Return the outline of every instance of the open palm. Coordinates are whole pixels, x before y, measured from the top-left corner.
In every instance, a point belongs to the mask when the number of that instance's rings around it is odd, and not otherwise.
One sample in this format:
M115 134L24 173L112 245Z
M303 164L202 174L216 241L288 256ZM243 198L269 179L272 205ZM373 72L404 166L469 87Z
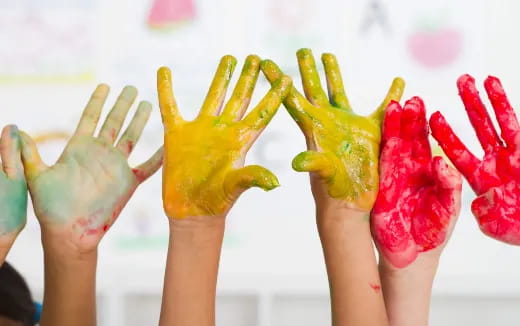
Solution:
M457 171L447 165L440 156L432 157L428 136L425 106L419 97L412 97L402 109L398 102L391 102L386 110L383 128L381 157L380 162L380 187L371 218L372 230L378 249L383 254L381 260L388 260L395 268L402 268L412 263L418 256L444 246L454 225L460 209L461 177Z
M178 111L172 92L171 73L168 68L161 68L158 73L158 91L165 132L165 160L163 172L163 201L166 214L172 218L224 215L232 206L240 194L247 189L254 186L269 190L278 186L278 180L269 170L257 165L243 166L246 153L277 111L291 84L289 77L281 77L259 104L243 120L260 71L260 59L252 54L246 60L242 73L231 98L222 109L226 91L237 60L230 56L223 57L218 68L204 103L197 118L192 121L184 121Z
M341 74L335 56L331 54L324 54L322 58L326 74L329 96L322 89L320 79L312 53L307 49L300 49L297 54L306 99L293 87L284 101L285 106L304 134L307 144L308 150L297 155L293 161L293 168L298 171L312 172L311 177L312 188L316 198L327 194L333 198L340 199L347 203L347 207L370 211L376 197L378 184L378 164L381 120L384 108L392 100L400 100L404 87L404 81L399 78L395 79L383 103L373 114L367 117L354 113L345 94ZM282 72L274 62L267 60L262 63L262 70L271 83L280 78Z
M84 250L95 247L104 234L113 223L139 184L145 180L160 167L162 159L162 150L158 151L149 161L134 169L129 167L127 160L149 117L151 106L146 102L142 102L127 129L116 145L113 145L119 133L128 111L138 93L133 87L126 87L121 94L103 126L98 137L93 136L104 103L108 94L108 87L100 84L94 93L83 114L75 133L58 160L53 166L48 167L42 162L34 142L27 134L22 134L23 149L22 154L26 174L35 212L43 229L50 228L64 229L68 231L72 241Z
M482 159L477 158L462 142L453 131L440 112L434 113L430 120L433 135L453 163L464 176L477 196L472 203L471 208L483 233L497 240L511 244L520 245L520 170L519 160L520 126L514 110L506 96L505 92L498 78L490 76L485 80L484 85L493 108L501 131L501 138L498 134L476 88L474 78L469 75L463 75L457 80L457 85L468 116L478 139L484 151L484 155Z

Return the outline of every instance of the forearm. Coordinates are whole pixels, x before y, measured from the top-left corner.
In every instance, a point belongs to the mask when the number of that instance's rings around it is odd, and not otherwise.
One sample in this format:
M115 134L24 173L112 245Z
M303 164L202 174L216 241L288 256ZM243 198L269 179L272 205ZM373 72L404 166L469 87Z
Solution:
M367 213L354 211L328 210L318 210L318 227L323 248L328 275L331 295L332 315L333 325L337 326L350 325L386 325L387 321L376 260L371 238L369 221Z
M191 326L209 326L215 324L215 303L217 276L225 223L224 217L200 217L180 220L170 219L170 236L162 302L160 325Z
M45 289L42 316L40 324L43 326L50 325L55 326L66 325L89 326L96 325L96 281L97 251L93 251L86 253L80 253L53 239L48 241L43 234L42 236L44 251Z
M431 292L433 281L437 267L438 261L428 261L426 266L421 266L421 256L413 265L401 269L397 269L390 267L383 261L379 266L385 303L390 325L395 326L428 326L429 311Z
M2 266L11 248L13 243L16 236L16 235L13 237L9 236L5 235L7 236L0 237L0 267Z

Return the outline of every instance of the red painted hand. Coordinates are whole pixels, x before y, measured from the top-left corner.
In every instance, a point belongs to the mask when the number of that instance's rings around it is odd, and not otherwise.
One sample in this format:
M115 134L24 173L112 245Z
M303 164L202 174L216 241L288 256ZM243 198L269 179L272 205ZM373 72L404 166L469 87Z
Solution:
M382 148L380 163L380 186L378 196L372 214L372 228L376 243L384 259L388 260L394 267L402 268L413 262L417 257L421 253L444 245L459 213L460 206L461 178L458 172L447 165L441 157L432 157L428 136L425 108L422 100L418 97L413 97L405 103L404 109L395 100L388 105L383 125Z
M516 116L506 96L499 79L490 75L483 83L496 115L502 134L500 139L495 129L488 113L478 94L475 84L474 78L468 75L462 75L457 82L459 92L471 123L484 150L484 158L480 160L472 154L454 133L440 112L434 113L430 119L432 134L447 155L457 168L465 177L478 197L472 202L471 209L476 218L483 233L498 240L520 246L520 127Z

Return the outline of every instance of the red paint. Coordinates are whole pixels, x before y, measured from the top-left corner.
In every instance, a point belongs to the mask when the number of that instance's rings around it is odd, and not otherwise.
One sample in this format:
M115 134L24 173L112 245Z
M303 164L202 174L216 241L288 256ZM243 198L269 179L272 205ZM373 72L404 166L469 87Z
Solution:
M380 187L377 199L372 212L372 230L379 249L388 261L397 267L405 267L416 259L419 253L435 248L444 243L451 218L457 213L461 188L461 176L439 157L432 157L428 137L428 128L425 107L420 97L413 97L405 103L404 109L398 102L391 102L387 108L383 125L380 165Z
M148 18L148 24L152 27L161 27L166 26L184 21L193 19L195 16L195 6L193 0L155 0L150 11Z
M381 286L378 284L369 284L372 289L377 293L379 293L381 289Z
M82 239L86 236L90 236L102 234L108 230L109 226L108 224L95 228L92 227L93 224L97 224L103 211L104 210L100 209L91 215L87 218L83 217L78 217L73 225L73 229L81 233L80 239Z
M143 171L141 171L141 170L137 168L133 168L132 171L136 177L138 181L142 180L143 176Z
M507 98L499 79L491 76L485 80L484 85L501 130L500 138L485 107L480 98L476 88L474 78L468 75L463 75L458 80L457 85L469 119L484 151L484 156L481 161L471 153L456 135L440 113L436 112L430 119L433 135L450 159L467 180L477 196L471 207L482 231L487 235L500 241L520 246L520 150L519 145L520 127L516 115Z
M126 153L130 153L132 152L134 147L134 143L131 141L127 141L126 144Z
M112 141L116 141L115 140L117 136L116 128L115 130L113 127L110 131L110 137Z

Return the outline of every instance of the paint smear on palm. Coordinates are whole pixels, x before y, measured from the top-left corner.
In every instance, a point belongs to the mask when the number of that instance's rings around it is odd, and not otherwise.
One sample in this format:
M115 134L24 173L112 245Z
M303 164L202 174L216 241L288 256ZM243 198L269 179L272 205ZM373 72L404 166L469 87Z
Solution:
M294 87L283 103L304 134L307 140L308 150L296 156L293 162L293 168L298 171L304 171L316 173L326 185L328 193L331 197L344 200L352 207L368 211L370 210L376 198L378 185L378 164L382 114L387 104L392 100L400 100L404 87L404 81L399 78L395 79L384 101L374 113L367 117L358 115L353 112L345 93L339 66L334 55L325 53L322 58L327 80L328 96L322 89L319 75L311 51L307 49L300 49L297 54L306 100ZM267 60L262 63L262 70L271 83L283 73L274 62Z
M192 121L184 121L179 113L173 96L170 69L162 67L158 72L158 86L159 100L165 128L165 159L163 173L163 201L166 214L172 218L183 218L197 216L213 216L225 214L243 191L251 187L259 187L265 190L271 190L279 185L276 176L261 166L254 165L243 167L245 155L259 134L266 126L272 118L292 83L288 77L281 78L254 109L242 119L250 100L260 69L260 60L255 54L247 58L237 85L230 99L221 111L225 95L236 61L232 56L226 56L222 58L201 110L197 118Z
M102 109L108 95L109 90L107 85L102 84L97 87L85 109L76 130L57 162L49 167L44 164L39 154L34 140L26 134L22 133L22 154L27 179L36 215L42 227L57 228L63 230L72 230L73 240L84 249L90 249L95 247L103 235L114 222L136 188L159 168L162 162L162 150L157 151L148 161L133 169L128 164L128 157L131 153L134 145L138 140L150 115L151 105L146 102L141 102L133 118L120 138L116 141L129 110L137 95L137 90L130 86L124 88L101 128L98 137L94 135Z
M31 180L31 191L34 195L34 200L39 204L35 206L36 213L44 218L49 223L62 225L72 221L77 225L78 230L84 230L88 233L101 230L106 224L111 225L121 203L126 203L129 191L133 192L137 185L136 178L123 155L109 144L100 141L96 141L91 137L78 136L74 138L69 144L57 163L42 174Z
M380 162L380 186L378 196L372 212L372 232L382 256L397 268L402 268L412 263L421 253L441 246L445 243L450 225L458 213L460 204L461 181L460 174L446 164L440 156L432 157L428 136L428 128L424 103L419 97L413 97L405 103L404 109L398 102L392 102L387 109L383 128L382 143L383 147Z

